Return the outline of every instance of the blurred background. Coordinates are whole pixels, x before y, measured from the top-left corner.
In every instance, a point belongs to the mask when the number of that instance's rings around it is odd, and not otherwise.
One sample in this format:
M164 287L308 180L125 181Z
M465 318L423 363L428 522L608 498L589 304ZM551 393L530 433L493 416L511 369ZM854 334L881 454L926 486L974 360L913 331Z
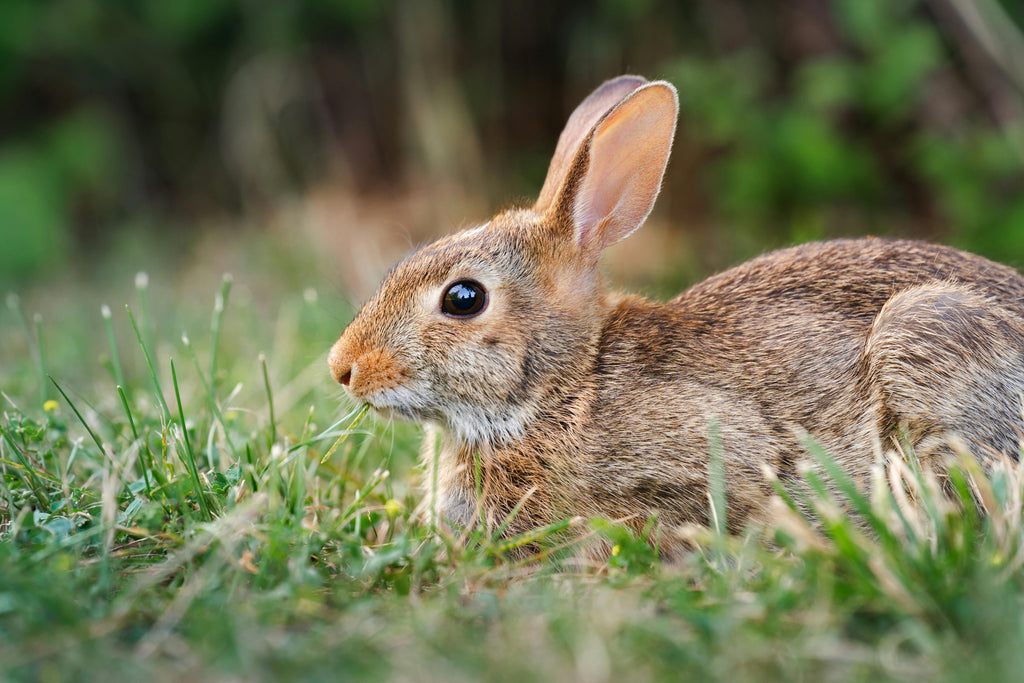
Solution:
M291 273L298 287L323 283L355 301L371 292L383 270L413 244L484 220L501 207L533 201L563 122L576 104L604 79L626 72L671 80L680 90L681 122L663 193L649 226L609 254L609 266L626 284L661 295L768 248L834 236L907 235L949 242L1016 265L1024 265L1024 9L1021 0L607 0L597 2L406 0L3 0L0 11L0 282L6 291L98 280L145 268L187 281L198 269Z

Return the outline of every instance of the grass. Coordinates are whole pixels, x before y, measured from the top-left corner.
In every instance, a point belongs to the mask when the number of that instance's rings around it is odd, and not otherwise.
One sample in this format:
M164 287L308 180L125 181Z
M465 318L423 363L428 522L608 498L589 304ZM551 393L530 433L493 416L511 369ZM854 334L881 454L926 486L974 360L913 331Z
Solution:
M417 429L385 423L342 403L322 358L345 318L311 293L282 293L278 311L267 312L241 279L223 281L210 307L151 300L159 282L138 277L135 291L119 291L122 305L88 309L79 301L41 318L13 295L0 322L0 402L0 678L7 680L275 680L279 679L572 680L711 678L729 680L1017 680L1024 669L1024 474L1009 462L985 474L966 457L953 468L946 497L934 475L916 468L912 454L877 464L872 494L863 493L811 442L806 492L779 490L771 524L741 536L724 536L727 496L719 478L712 482L715 529L691 529L695 550L680 566L661 566L645 541L606 521L584 522L615 546L606 564L586 567L563 555L518 564L504 558L510 544L474 531L460 534L434 529L415 516ZM565 524L539 532L554 536Z

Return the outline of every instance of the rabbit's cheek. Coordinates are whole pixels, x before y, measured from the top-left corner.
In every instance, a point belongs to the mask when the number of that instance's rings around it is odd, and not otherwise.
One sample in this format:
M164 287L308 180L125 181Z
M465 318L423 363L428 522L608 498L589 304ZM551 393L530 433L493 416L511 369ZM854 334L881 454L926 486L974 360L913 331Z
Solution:
M520 371L521 359L517 354L511 351L509 344L491 343L485 341L480 344L464 344L454 349L444 363L445 371L436 378L435 385L444 385L449 393L461 397L467 401L494 408L504 405L507 401L510 389L517 384Z

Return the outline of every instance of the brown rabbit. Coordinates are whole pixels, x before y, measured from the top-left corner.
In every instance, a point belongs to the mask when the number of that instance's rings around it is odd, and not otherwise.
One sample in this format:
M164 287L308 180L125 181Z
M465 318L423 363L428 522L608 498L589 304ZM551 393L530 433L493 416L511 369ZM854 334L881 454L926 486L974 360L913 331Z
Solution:
M877 444L903 432L920 451L942 452L955 437L983 458L1018 453L1024 388L1024 279L1012 269L955 249L911 241L864 239L808 244L771 253L712 277L664 304L603 290L597 268L601 251L636 231L654 205L672 144L678 107L675 89L667 83L625 75L599 86L573 113L559 141L538 201L533 207L502 212L485 225L452 235L414 252L395 267L334 346L328 359L333 376L353 397L382 413L430 425L423 456L438 497L425 504L458 525L472 524L482 508L488 526L499 527L520 506L504 533L511 534L569 516L605 516L641 527L653 516L662 525L661 552L671 557L682 548L670 531L682 523L707 523L708 433L712 418L720 424L732 528L760 515L771 491L760 468L764 462L784 478L794 476L804 433L814 436L857 480L866 481ZM482 479L482 496L477 497L476 470Z

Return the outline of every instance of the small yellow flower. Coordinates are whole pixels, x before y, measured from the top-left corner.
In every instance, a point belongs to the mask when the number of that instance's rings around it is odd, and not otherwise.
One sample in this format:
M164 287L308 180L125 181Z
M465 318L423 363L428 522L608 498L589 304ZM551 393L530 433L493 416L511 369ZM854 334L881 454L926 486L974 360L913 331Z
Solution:
M44 411L48 412L52 412L56 410L60 406L56 400L51 399L45 401L43 405Z
M390 499L385 502L384 509L388 516L393 517L397 516L402 509L402 504L398 501L394 499Z
M613 556L617 556L620 554L621 550L621 546L617 544L612 547L611 551L611 555Z

